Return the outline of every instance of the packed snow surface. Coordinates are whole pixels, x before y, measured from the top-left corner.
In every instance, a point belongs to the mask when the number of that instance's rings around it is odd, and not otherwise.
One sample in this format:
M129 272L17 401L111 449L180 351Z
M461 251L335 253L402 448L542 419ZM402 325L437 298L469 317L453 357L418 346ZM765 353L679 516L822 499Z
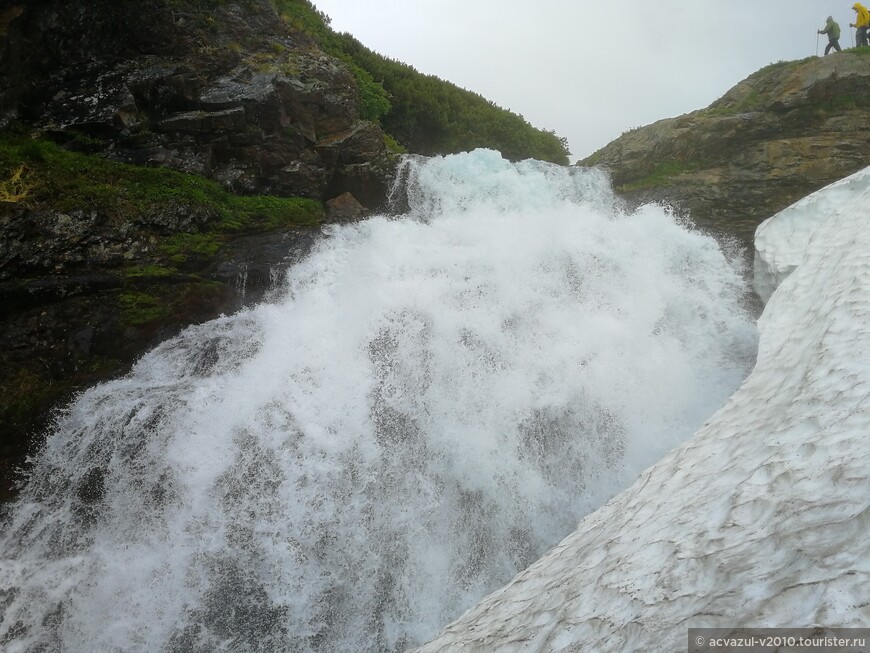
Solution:
M754 282L756 290L763 301L767 302L775 289L796 267L806 253L808 242L817 229L820 216L836 214L853 199L870 189L870 169L865 169L805 197L764 222L756 229L755 244Z
M473 651L498 653L545 651L647 652L685 650L689 627L859 627L870 622L870 299L870 167L797 203L758 228L759 249L767 267L763 276L772 294L760 320L760 342L756 367L742 386L696 435L649 469L629 488L583 520L576 531L501 590L489 596L418 652Z

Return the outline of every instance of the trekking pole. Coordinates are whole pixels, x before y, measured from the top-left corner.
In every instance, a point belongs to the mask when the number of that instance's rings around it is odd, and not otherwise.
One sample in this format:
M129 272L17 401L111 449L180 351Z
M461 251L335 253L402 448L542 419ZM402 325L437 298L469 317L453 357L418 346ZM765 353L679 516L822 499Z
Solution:
M853 29L850 28L850 36L852 44L852 48L856 47L855 46L854 36L854 32Z
M819 35L817 31L816 53L817 58L818 57L819 51Z

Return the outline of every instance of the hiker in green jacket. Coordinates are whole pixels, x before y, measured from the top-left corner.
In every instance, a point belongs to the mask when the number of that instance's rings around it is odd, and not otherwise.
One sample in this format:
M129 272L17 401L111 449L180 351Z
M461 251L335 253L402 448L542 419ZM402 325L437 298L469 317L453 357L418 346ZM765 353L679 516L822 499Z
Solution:
M827 34L828 36L829 42L824 51L824 55L827 56L832 48L841 53L841 48L839 44L839 40L841 32L840 28L837 22L833 20L832 16L828 16L826 20L826 27L822 30L818 30L818 34Z

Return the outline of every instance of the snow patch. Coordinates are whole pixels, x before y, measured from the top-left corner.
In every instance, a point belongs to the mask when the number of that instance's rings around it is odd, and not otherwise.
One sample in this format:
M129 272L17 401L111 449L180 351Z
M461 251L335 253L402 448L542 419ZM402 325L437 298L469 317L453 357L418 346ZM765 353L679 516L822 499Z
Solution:
M864 194L870 186L870 168L866 168L805 197L763 222L756 230L755 241L754 283L756 292L766 304L774 290L791 274L803 257L811 236L818 231L820 220L839 220L839 214L848 207L852 200Z

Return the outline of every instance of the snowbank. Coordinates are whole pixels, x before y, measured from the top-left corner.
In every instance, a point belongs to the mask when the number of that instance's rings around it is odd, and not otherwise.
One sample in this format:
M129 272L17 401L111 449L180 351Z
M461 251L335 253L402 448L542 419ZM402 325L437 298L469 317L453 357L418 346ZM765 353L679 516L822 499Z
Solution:
M767 306L759 323L761 335L757 365L745 383L691 440L642 474L635 484L579 523L579 529L499 592L490 595L419 651L622 651L685 650L688 627L781 626L867 626L870 610L870 354L870 168L805 198L759 228L757 239Z
M756 291L766 304L775 289L795 268L805 253L810 238L817 228L819 220L824 217L834 217L849 205L850 201L864 193L870 188L870 167L809 195L762 223L755 232L755 244L754 280Z

